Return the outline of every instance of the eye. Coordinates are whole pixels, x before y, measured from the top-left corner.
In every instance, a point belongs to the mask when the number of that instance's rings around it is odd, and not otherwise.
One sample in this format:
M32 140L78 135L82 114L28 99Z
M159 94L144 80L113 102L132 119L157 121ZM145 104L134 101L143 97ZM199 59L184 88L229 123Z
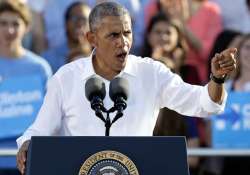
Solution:
M19 27L20 25L20 23L16 21L14 22L13 23L14 28L15 27Z
M132 32L130 31L126 31L124 32L125 36L129 36Z
M7 21L1 20L0 21L0 26L7 26Z
M115 38L119 37L119 33L114 32L110 34L109 37L114 38Z

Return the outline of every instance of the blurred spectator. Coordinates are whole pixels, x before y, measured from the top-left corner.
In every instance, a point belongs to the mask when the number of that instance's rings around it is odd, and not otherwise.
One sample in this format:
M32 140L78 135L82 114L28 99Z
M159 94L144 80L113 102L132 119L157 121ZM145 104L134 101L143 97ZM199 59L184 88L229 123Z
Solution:
M238 67L237 75L233 78L235 79L229 79L227 83L229 83L227 87L228 87L229 90L245 92L250 92L250 51L250 34L246 34L248 35L243 36L239 44L238 51L238 57L237 61Z
M32 16L30 27L30 31L27 33L26 34L23 40L23 43L24 47L38 54L39 54L46 49L47 45L45 38L44 25L43 16L42 18L41 10L44 0L37 1L27 0L18 0L22 2L22 3L26 3L29 7L32 14L31 16Z
M85 33L89 30L88 21L88 17L91 10L89 6L84 3L79 1L80 2L75 2L68 7L65 14L65 27L67 39L67 41L54 48L52 48L48 50L42 54L48 61L52 67L54 73L58 70L59 66L60 67L66 63L71 61L76 57L84 56L88 56L91 52L91 47L87 40L85 36Z
M145 41L145 46L143 54L145 56L151 57L162 62L169 67L175 72L182 76L185 81L191 83L198 83L194 81L199 81L197 72L193 66L184 65L185 56L187 47L186 46L185 41L180 31L178 26L173 23L165 14L159 13L151 19L149 24ZM174 136L181 135L187 137L187 142L189 147L198 147L199 143L198 134L196 126L196 120L193 118L186 118L179 114L167 108L164 108L160 110L154 131L153 135L160 136ZM188 160L191 172L195 173L194 172L198 165L198 158L191 157L190 156ZM194 80L196 76L197 80Z
M170 15L174 19L179 19L181 28L185 36L188 43L190 49L188 51L186 60L188 64L195 66L197 68L202 84L206 83L208 79L207 78L208 73L207 71L208 61L207 59L213 45L215 39L217 35L221 32L222 28L221 18L219 9L217 4L210 2L206 0L177 0L179 1L171 0L159 0L158 3L155 1L153 2L145 9L151 11L151 14L154 14L157 10L161 10Z
M238 60L237 58L238 64L238 69L237 74L234 79L230 79L227 83L227 86L229 91L248 92L250 93L250 45L250 34L246 34L248 35L243 36L238 49ZM248 157L226 157L224 160L224 166L223 170L222 175L235 175L235 174L239 175L243 175L250 174L249 163L250 165L250 158Z
M242 35L240 32L232 30L224 30L218 35L216 39L213 47L209 56L208 61L209 59L209 64L211 64L211 60L216 53L219 53L224 50L231 47L234 48L232 47L238 48L239 44L240 40L241 42ZM210 129L211 127L209 121L205 121L203 122L199 122L200 126L199 128L207 128L206 133L204 133L203 145L206 146L207 146L211 145L210 140L211 142L211 133ZM211 65L209 65L208 71L211 70ZM233 73L230 75L227 76L234 76ZM227 86L227 83L224 85Z
M223 25L224 29L234 30L239 31L245 33L249 33L250 31L250 14L249 10L247 6L247 1L249 0L237 0L237 4L235 0L211 0L209 1L214 2L218 4L221 10L221 13L223 21Z
M0 28L1 32L0 39L0 60L1 66L0 73L3 78L4 79L10 76L16 76L24 74L31 74L37 71L41 75L45 84L47 80L51 75L51 71L50 67L46 61L42 58L27 50L22 46L22 40L29 27L31 18L29 11L26 5L23 4L18 1L2 0L0 7ZM24 64L26 67L26 63L29 68L24 68Z
M223 30L217 37L215 41L212 49L208 59L209 60L208 67L208 73L211 69L211 60L216 53L219 53L224 50L231 47L238 47L241 37L241 33L237 31L231 30ZM208 157L203 159L202 160L202 165L201 172L205 174L215 175L220 174L221 174L223 163L223 159L220 157ZM200 141L202 146L209 147L211 146L211 125L210 120L199 120L198 125L198 127L200 135Z
M0 61L0 78L2 83L14 77L31 76L37 75L40 79L45 89L47 79L52 75L51 68L45 60L31 52L25 49L22 44L22 40L29 27L31 18L29 10L27 6L19 1L7 0L1 0L0 3ZM0 174L8 175L18 173L12 170L16 168L15 157L8 158L0 157L0 168L4 168L2 166L8 165L9 170L4 170L0 171ZM10 146L16 148L15 140L17 136L13 138L0 139L0 147L5 146Z
M178 65L183 64L184 59L186 56L187 49L187 45L182 33L181 32L178 26L172 21L163 13L158 13L152 18L151 19L146 32L143 50L141 55L145 57L152 57L162 62L167 65L167 66L173 70L175 65Z
M145 34L145 38L143 51L141 55L145 57L151 57L160 61L167 65L173 71L178 74L181 75L184 80L185 81L192 84L199 84L200 81L197 70L194 66L185 64L185 61L188 47L187 46L186 40L180 28L176 22L176 20L171 20L168 16L163 13L159 13L152 18L149 24L147 29L147 33Z
M243 36L240 32L229 30L225 30L218 36L211 54L217 53L227 48L234 47L238 47L237 71L235 72L233 76L229 75L230 79L225 83L225 86L228 91L243 91L250 92L250 80L249 76L250 70L250 35ZM235 158L227 157L223 159L222 157L213 157L205 160L203 164L203 172L211 174L231 175L235 174L239 175L244 174L249 174L250 172L248 171L250 162L249 158ZM207 126L208 132L208 138L207 146L211 146L211 130L212 126L209 120Z

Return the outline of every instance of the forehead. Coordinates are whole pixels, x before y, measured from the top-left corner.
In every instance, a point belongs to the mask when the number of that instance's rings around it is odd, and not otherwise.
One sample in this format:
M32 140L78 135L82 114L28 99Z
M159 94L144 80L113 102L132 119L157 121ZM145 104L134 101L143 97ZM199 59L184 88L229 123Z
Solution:
M171 24L166 21L159 21L155 23L152 28L152 31L157 30L164 31L173 30L177 30L175 26Z
M170 27L171 25L166 21L161 20L156 22L155 22L153 26L153 28L165 26L161 29L165 29L165 27Z
M3 11L5 12L1 12L0 15L0 19L11 20L22 20L22 19L19 14L16 13L11 11Z
M125 15L123 16L107 16L103 18L102 19L100 22L100 26L99 26L101 30L131 30L131 19L129 15Z

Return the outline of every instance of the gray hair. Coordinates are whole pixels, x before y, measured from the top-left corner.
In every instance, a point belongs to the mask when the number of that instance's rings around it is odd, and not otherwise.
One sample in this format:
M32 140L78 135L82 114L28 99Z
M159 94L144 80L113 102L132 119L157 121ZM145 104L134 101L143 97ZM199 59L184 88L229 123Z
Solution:
M123 16L127 15L130 16L128 10L124 7L118 3L116 2L105 2L97 5L93 8L89 16L89 23L90 31L95 31L103 18L109 16Z

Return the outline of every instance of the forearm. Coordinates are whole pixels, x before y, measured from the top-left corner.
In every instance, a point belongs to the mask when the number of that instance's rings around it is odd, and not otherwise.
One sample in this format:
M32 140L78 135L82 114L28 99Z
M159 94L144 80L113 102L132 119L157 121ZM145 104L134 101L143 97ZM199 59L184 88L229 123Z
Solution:
M224 98L225 94L225 91L224 86L225 85L216 83L212 80L210 80L210 82L208 84L208 92L211 99L216 103L221 104Z

